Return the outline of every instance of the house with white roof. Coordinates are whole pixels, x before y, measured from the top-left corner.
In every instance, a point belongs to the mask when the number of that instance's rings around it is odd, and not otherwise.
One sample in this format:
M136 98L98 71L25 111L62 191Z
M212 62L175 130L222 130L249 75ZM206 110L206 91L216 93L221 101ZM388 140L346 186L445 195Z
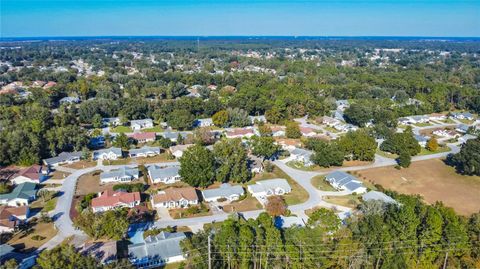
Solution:
M450 139L460 137L460 135L454 131L453 130L443 129L438 129L440 130L436 130L431 134L438 136Z
M103 118L102 121L102 125L105 126L109 126L113 127L121 125L121 121L119 117L113 117L109 118Z
M277 195L283 195L291 192L292 191L291 187L287 181L287 180L279 178L274 178L276 179L263 180L255 182L255 184L249 185L247 187L248 190L260 203L265 204L268 196Z
M159 155L161 151L160 147L156 147L144 146L142 148L136 149L131 149L129 152L129 156L133 158L138 157L150 157L154 156Z
M313 156L313 152L305 149L300 148L296 148L291 151L290 152L290 160L300 162L305 166L310 166L314 165L313 161L311 159L312 154Z
M429 139L428 137L422 135L414 134L414 137L421 147L425 147Z
M103 185L104 183L119 182L130 182L139 178L139 171L137 167L130 167L124 166L118 169L106 172L102 172L100 175L100 181Z
M174 263L186 260L180 245L180 242L187 238L185 233L170 233L162 231L159 235L147 237L142 243L132 244L128 246L128 260L137 268L157 268L169 263Z
M474 117L472 113L468 112L452 112L450 115L450 117L460 120L474 120Z
M148 173L148 175L150 179L154 184L159 183L172 184L180 180L181 176L179 174L180 167L178 166L171 166L163 167L156 165L150 165L147 167Z
M186 144L184 145L179 145L171 146L169 149L170 153L177 159L183 156L183 152L190 147L194 145L195 144Z
M244 190L242 186L238 185L232 186L231 184L227 183L222 183L219 188L209 189L202 191L202 195L205 201L208 202L214 202L219 200L220 199L225 199L231 202L237 200L244 194Z
M213 122L212 118L205 118L203 119L199 119L195 120L194 125L196 127L209 127L214 125Z
M133 131L138 131L143 129L152 128L153 128L153 121L154 120L146 118L148 119L136 120L132 120L130 121L130 125Z
M364 187L362 182L360 181L355 177L345 172L341 171L336 171L329 173L325 178L335 189L358 193L364 193L368 190Z
M252 125L256 123L266 123L267 121L265 116L264 115L261 115L257 116L248 116L248 118L249 118Z
M93 153L93 157L92 155L93 160L117 160L117 159L122 157L122 151L120 148L112 147L107 149L95 150Z

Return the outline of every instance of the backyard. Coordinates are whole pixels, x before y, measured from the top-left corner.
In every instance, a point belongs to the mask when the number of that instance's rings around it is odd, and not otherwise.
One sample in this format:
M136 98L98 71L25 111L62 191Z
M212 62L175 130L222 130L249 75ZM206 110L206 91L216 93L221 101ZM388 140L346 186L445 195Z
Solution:
M30 223L30 227L25 231L21 231L13 235L13 236L7 243L13 247L18 251L27 253L35 251L41 246L55 236L57 232L54 227L54 225L52 222L48 223L41 222L38 220L32 220Z

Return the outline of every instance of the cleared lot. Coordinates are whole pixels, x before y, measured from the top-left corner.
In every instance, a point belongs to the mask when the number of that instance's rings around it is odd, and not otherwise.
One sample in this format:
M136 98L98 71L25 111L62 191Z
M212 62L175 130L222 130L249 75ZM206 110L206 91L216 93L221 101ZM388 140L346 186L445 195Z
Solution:
M454 208L459 214L468 215L480 211L480 177L476 176L463 176L455 172L454 168L446 165L439 159L432 159L424 161L414 162L409 168L398 170L392 166L359 171L352 173L363 180L382 185L384 188L394 190L400 193L421 195L427 203L434 203L441 200L445 205Z

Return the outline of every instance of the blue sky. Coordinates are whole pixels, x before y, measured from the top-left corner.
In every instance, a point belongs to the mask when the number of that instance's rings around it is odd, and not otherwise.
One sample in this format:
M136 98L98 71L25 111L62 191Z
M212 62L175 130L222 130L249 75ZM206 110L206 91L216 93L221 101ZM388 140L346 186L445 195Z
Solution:
M135 35L139 36L158 35L170 36L195 35L203 36L228 35L349 36L419 36L480 37L480 0L366 0L329 1L243 0L238 1L176 0L172 1L156 0L102 0L98 1L86 0L0 0L0 37L80 36L118 36Z

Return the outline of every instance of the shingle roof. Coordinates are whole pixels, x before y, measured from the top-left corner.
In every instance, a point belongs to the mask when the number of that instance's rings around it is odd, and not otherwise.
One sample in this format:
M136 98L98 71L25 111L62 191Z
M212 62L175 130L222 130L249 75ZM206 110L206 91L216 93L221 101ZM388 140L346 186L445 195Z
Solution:
M104 153L107 153L112 152L117 155L122 155L122 152L120 148L112 147L110 148L97 150L93 152L95 153L93 154L100 155Z
M227 183L223 183L219 188L211 189L209 189L202 191L202 194L205 199L207 199L215 197L227 197L233 195L243 195L244 193L243 187L239 185L233 186Z
M152 179L165 178L176 176L179 174L180 167L178 166L174 166L162 167L155 165L151 165L147 167L150 175L151 175Z
M134 168L123 166L121 168L107 172L104 172L100 174L100 179L110 178L117 177L125 177L129 176L132 177L137 176L139 172L138 168Z
M44 163L47 165L50 165L62 162L65 162L73 158L81 158L83 154L82 152L63 152L58 155L58 156L46 159L44 159Z
M269 190L275 190L276 188L280 188L286 191L286 192L290 192L292 187L288 184L287 180L279 178L275 178L277 179L273 179L257 181L254 185L250 185L248 186L253 193L267 192Z
M33 180L37 180L37 182L40 178L41 170L42 170L42 166L36 164L29 167L23 169L18 172L14 177L22 176L25 177L29 178Z
M353 191L360 187L364 186L363 185L358 179L351 175L345 172L341 171L336 171L329 173L326 177L327 181L329 181L338 185L338 186L342 186L351 191Z
M120 203L123 203L128 204L136 201L140 201L140 193L138 192L134 192L130 193L118 191L116 192L108 190L105 190L100 197L95 197L97 198L92 199L91 203L92 207L114 206Z
M191 187L187 187L183 188L170 188L158 193L152 197L154 203L159 203L173 201L179 201L182 199L188 200L189 201L193 201L198 200L198 197L195 189Z
M137 155L142 153L146 153L153 152L160 153L160 147L154 147L144 146L144 147L137 149L131 149L129 152L129 154L133 154Z
M11 200L17 198L25 199L29 199L34 196L35 196L36 192L36 186L37 184L29 182L25 182L20 184L16 186L12 192L10 193L0 195L0 200Z

